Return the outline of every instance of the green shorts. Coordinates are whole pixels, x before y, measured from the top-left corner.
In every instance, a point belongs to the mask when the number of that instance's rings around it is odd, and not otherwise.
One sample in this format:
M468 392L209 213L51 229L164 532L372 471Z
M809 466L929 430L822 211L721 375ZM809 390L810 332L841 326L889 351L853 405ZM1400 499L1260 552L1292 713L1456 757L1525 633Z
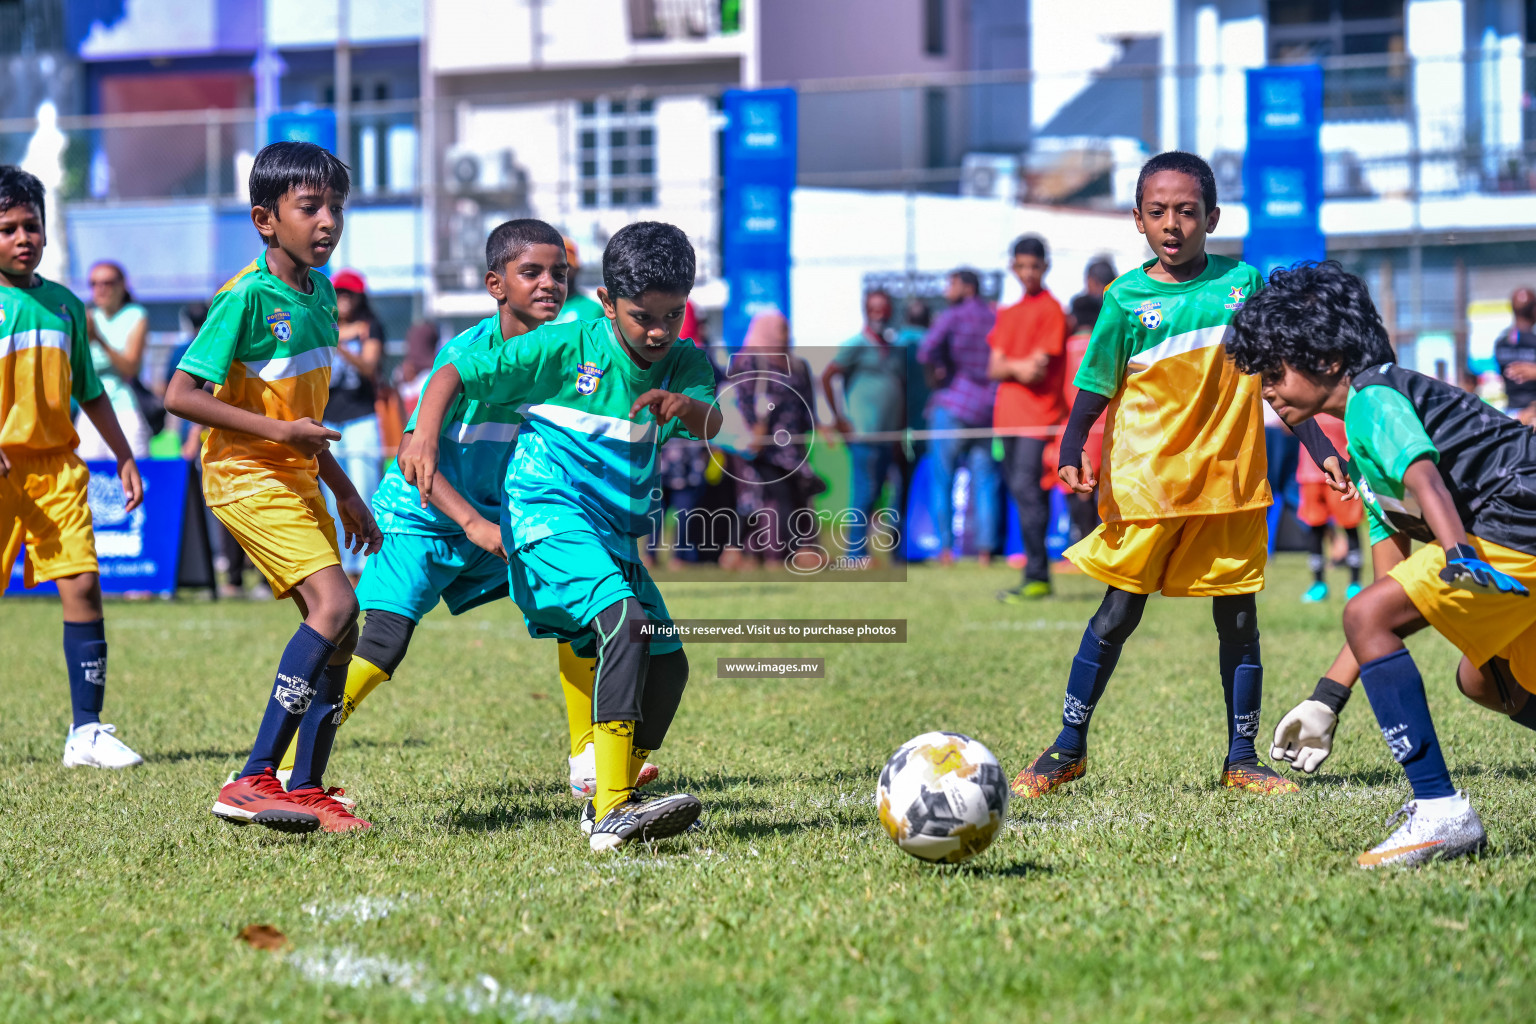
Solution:
M510 553L508 575L512 598L523 612L530 635L536 638L555 638L571 643L578 656L593 657L596 653L596 637L589 628L602 610L629 597L638 601L648 618L666 633L673 622L659 590L641 562L615 557L593 532L577 531L548 536ZM650 652L655 655L681 650L682 643L668 634L650 639Z

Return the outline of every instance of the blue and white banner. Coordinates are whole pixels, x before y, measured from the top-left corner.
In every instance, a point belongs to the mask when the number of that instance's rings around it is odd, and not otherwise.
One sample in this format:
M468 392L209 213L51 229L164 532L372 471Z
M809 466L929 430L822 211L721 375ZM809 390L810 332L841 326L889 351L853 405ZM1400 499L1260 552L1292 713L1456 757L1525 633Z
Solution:
M1249 230L1244 249L1244 259L1267 277L1272 270L1304 260L1325 259L1326 243L1320 228L1320 209L1323 198L1323 163L1320 142L1322 122L1322 71L1319 65L1288 65L1252 69L1247 72L1248 144L1244 165L1244 197L1249 216Z
M755 91L732 90L725 93L724 190L722 256L729 295L723 317L723 342L732 350L740 346L752 317L774 307L789 316L790 208L797 172L797 95L792 88Z

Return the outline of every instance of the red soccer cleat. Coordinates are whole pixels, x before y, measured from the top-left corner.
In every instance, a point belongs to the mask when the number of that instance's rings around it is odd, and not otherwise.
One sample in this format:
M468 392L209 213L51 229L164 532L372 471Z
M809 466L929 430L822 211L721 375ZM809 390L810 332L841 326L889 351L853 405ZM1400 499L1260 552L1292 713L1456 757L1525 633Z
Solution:
M210 812L215 816L234 825L258 824L287 833L309 833L322 826L321 818L290 798L276 778L274 770L269 768L256 775L235 779L222 787Z
M346 806L337 799L332 790L323 790L317 787L308 787L300 790L289 791L287 795L294 802L317 817L321 831L334 833L371 829L371 823L354 815Z

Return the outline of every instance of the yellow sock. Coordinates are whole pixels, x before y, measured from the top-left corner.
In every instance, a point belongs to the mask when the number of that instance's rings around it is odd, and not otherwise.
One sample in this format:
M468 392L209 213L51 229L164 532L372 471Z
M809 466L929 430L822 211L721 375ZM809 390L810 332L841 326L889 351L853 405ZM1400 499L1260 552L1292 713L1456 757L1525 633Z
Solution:
M609 812L629 799L632 789L633 739L634 723L627 721L599 723L593 729L596 769L596 793L594 797L595 815L599 821Z
M342 719L343 723L363 700L381 683L391 678L384 671L363 658L354 655L349 662L347 679L342 709ZM296 755L297 736L291 742L279 766L279 771L292 771Z
M652 751L634 746L631 751L630 763L629 782L631 789L636 788L639 776Z
M579 756L588 744L593 743L593 695L596 659L582 658L574 654L570 643L558 644L560 681L567 709L571 757Z

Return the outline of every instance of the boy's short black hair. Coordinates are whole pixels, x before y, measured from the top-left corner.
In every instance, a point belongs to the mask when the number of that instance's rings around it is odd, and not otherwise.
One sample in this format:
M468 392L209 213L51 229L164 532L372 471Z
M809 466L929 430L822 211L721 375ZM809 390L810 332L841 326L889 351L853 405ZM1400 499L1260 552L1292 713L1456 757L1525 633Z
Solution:
M334 189L345 199L350 191L350 176L347 166L329 151L314 143L290 141L280 141L266 146L257 154L249 176L248 185L251 204L276 213L280 200L291 191L306 186Z
M1174 171L1188 175L1198 182L1207 214L1218 205L1217 189L1213 170L1205 160L1194 154L1182 151L1169 151L1157 155L1148 160L1140 170L1135 189L1135 202L1138 210L1142 204L1145 183L1152 175L1165 171Z
M1225 343L1227 354L1242 373L1274 376L1283 372L1284 365L1316 375L1324 375L1335 360L1351 377L1377 365L1396 361L1388 334L1364 281L1334 261L1301 263L1272 272L1267 286L1245 301L1235 314Z
M1085 269L1085 278L1104 286L1113 282L1118 275L1112 262L1107 257L1096 257Z
M980 279L976 272L968 268L961 268L951 271L949 276L959 281L964 285L970 288L974 294L980 295Z
M653 221L643 221L626 225L612 236L603 252L602 269L604 285L611 299L634 299L648 291L670 294L686 295L692 290L696 273L696 258L694 249L685 233L674 225Z
M15 165L2 164L0 168L0 213L21 206L32 206L36 211L40 220L45 219L45 189L42 183L37 177Z
M521 218L505 222L497 226L489 235L486 245L487 271L502 273L505 267L517 259L524 251L532 246L543 244L552 245L564 252L564 236L545 221L532 218Z
M1102 308L1102 301L1094 298L1087 294L1081 294L1074 297L1070 303L1069 312L1076 323L1078 330L1086 329L1091 331L1095 325Z
M1018 237L1012 245L1012 257L1017 258L1023 256L1031 256L1044 261L1048 261L1048 252L1046 244L1043 239L1036 235L1031 234Z

